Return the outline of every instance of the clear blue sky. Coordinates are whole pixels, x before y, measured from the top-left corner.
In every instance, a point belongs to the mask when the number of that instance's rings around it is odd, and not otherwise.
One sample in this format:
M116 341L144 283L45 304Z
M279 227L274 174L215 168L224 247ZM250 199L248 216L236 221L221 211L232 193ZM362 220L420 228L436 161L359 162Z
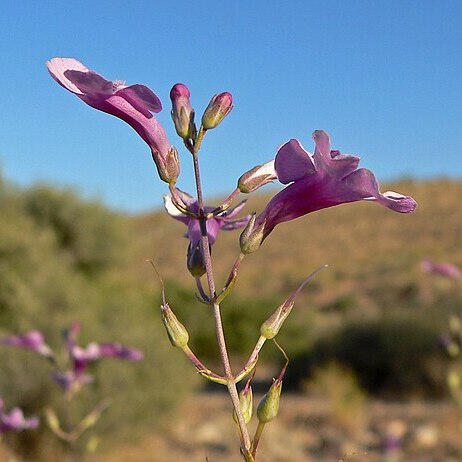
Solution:
M231 91L236 106L222 126L208 134L202 150L204 184L209 197L232 190L237 177L252 166L272 159L279 144L296 137L311 151L311 131L320 128L330 131L335 149L362 156L362 165L372 169L382 181L402 177L462 176L462 4L461 0L341 1L250 1L111 1L47 2L5 0L0 15L0 55L2 59L0 117L0 165L5 178L25 186L38 181L75 186L88 197L99 197L114 208L136 212L159 206L166 186L157 179L147 146L129 126L115 118L91 109L48 77L44 62L54 56L75 57L107 78L149 85L165 104L159 118L167 130L171 143L182 148L170 121L169 90L174 83L183 82L190 88L194 107L199 116L214 92ZM188 155L181 149L183 173L179 186L192 192Z

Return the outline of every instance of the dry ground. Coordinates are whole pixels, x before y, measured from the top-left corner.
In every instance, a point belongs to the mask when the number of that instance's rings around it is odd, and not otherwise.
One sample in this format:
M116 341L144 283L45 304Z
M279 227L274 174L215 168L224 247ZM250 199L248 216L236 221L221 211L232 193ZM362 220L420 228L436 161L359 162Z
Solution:
M462 438L459 429L459 413L452 403L398 403L370 402L359 412L334 418L327 402L303 395L285 394L282 399L279 419L266 426L259 453L259 460L267 462L337 462L341 460L349 462L462 462ZM115 448L95 458L91 462L206 462L240 462L236 445L237 435L229 414L228 396L218 393L201 393L192 398L183 409L182 414L166 435L153 435L135 444ZM401 439L401 447L385 451L386 440L394 437Z

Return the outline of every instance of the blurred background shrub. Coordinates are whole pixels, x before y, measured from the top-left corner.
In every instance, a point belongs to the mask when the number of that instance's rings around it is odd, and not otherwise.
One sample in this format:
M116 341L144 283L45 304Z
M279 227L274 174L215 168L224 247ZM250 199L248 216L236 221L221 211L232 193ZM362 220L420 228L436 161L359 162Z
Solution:
M54 351L63 351L62 332L75 319L83 324L79 342L83 346L92 341L117 341L140 349L146 354L142 363L128 363L108 358L95 365L96 383L86 387L77 399L78 404L73 411L76 418L85 414L106 395L113 402L96 427L98 436L110 436L108 443L125 438L133 439L145 432L159 428L197 382L196 374L171 347L160 323L158 282L153 278L149 283L131 278L127 264L132 253L130 228L126 217L111 211L96 202L83 200L71 191L42 186L21 191L2 181L0 192L0 205L2 216L0 223L0 335L21 333L33 329L41 330ZM0 394L8 407L22 406L27 414L41 414L46 405L62 411L61 393L49 378L51 367L46 360L29 351L0 347ZM49 433L43 424L39 431L30 431L8 437L8 442L30 460L52 461L54 452L57 460L64 460L58 448L51 450Z
M332 415L348 415L343 407L351 393L359 401L369 393L392 399L438 398L445 394L446 357L438 348L438 336L446 330L449 315L462 309L461 285L421 273L420 262L425 257L462 266L461 182L446 180L415 182L409 180L389 187L413 195L420 204L415 214L403 217L363 203L324 210L279 227L265 242L260 250L244 259L234 292L223 304L223 317L227 340L236 369L240 368L257 339L260 325L312 270L327 263L330 267L318 274L298 296L295 307L277 338L291 358L285 388L299 390L314 382L311 392L331 387ZM103 445L157 430L166 425L177 404L201 382L180 354L171 347L161 325L159 311L159 282L146 259L153 258L166 284L167 300L191 334L191 346L210 368L218 365L213 321L207 307L196 300L194 282L185 269L186 243L184 225L159 212L131 215L114 212L97 201L84 199L75 191L43 185L22 189L0 180L0 335L14 334L33 329L42 330L53 349L62 348L61 332L74 320L82 322L81 345L94 341L119 341L143 350L147 358L141 363L127 363L109 359L95 366L96 381L84 394L75 414L83 414L105 394L114 400L96 428ZM4 347L0 350L0 393L9 408L20 404L28 414L40 413L46 404L58 408L59 392L49 380L50 366L32 353ZM213 249L218 289L223 284L239 251L236 233L221 233ZM9 439L10 444L29 451L28 459L51 461L48 431L41 431L23 433ZM264 367L281 361L280 353L270 345L261 352L262 366L258 373L272 373L274 369ZM260 210L269 197L256 195L248 200L247 211ZM62 458L57 448L55 460Z

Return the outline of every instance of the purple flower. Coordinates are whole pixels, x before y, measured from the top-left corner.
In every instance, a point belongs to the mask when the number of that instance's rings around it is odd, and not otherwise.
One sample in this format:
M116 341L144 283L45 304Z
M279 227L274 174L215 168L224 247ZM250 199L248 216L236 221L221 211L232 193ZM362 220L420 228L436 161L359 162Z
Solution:
M65 371L55 371L51 373L51 377L53 381L61 387L65 392L74 391L78 389L83 385L91 383L94 381L94 377L90 374L86 374L82 372L77 372L73 370L69 370Z
M188 268L194 276L199 276L205 273L200 248L201 233L199 220L183 213L178 210L173 203L171 196L167 195L164 198L164 205L166 210L169 215L185 224L188 228L186 235L190 242L188 249ZM244 227L250 221L250 215L239 218L233 218L245 207L245 200L234 208L225 211L207 220L206 223L207 233L210 246L214 244L220 230L232 230ZM177 189L177 191L187 209L193 213L197 213L199 210L197 200L185 193ZM209 213L217 207L205 207L205 213Z
M133 361L139 361L143 359L143 353L136 349L125 346L119 343L101 343L91 342L84 349L76 344L77 338L80 331L80 323L74 322L65 334L65 342L73 368L65 371L56 371L52 373L52 379L62 388L66 391L75 391L82 385L93 382L93 376L85 373L88 365L104 357L115 357L126 360Z
M381 194L374 173L364 168L357 169L359 162L359 157L341 154L338 150L331 150L329 135L321 130L316 130L312 135L316 145L314 155L306 151L297 139L292 139L280 147L275 158L275 168L279 182L289 185L273 197L264 210L257 218L253 229L260 229L261 240L265 239L277 224L291 220L321 209L345 203L363 200L374 201L394 211L405 213L413 212L417 205L413 198L390 191Z
M210 245L213 245L220 230L232 230L240 228L246 225L250 219L250 215L240 218L233 218L245 207L245 200L233 209L227 210L214 217L207 220L206 224L208 237ZM186 236L190 241L194 245L198 244L201 238L201 232L198 220L183 213L178 210L173 203L171 196L167 195L164 198L164 205L166 210L169 215L185 224L188 228ZM182 200L190 212L197 213L199 210L197 200L188 194L177 189L180 195ZM205 213L208 213L216 209L216 207L205 207Z
M28 349L34 351L39 354L48 358L52 358L54 356L52 351L49 346L45 343L43 335L40 331L33 330L24 334L16 336L10 336L4 337L0 339L0 343L6 345L18 347Z
M146 85L136 84L128 86L120 81L110 81L95 72L88 69L76 59L70 58L54 58L46 63L48 70L55 81L68 90L76 95L91 107L115 116L127 122L141 137L151 149L152 155L161 177L165 181L169 181L167 169L172 148L163 128L152 113L160 112L162 108L159 98Z
M456 266L452 264L448 263L436 263L428 259L422 260L421 267L424 272L425 272L452 279L457 279L461 277L462 273L460 269Z
M142 352L136 349L129 347L123 345L119 343L99 343L100 357L114 357L130 361L138 361L142 360L144 356Z
M70 351L70 355L74 362L74 370L79 371L83 371L89 364L98 360L104 357L115 357L121 359L132 361L139 361L143 359L143 353L136 349L125 346L119 343L102 343L100 344L93 342L88 344L85 349L75 345Z
M39 425L39 420L37 417L25 418L23 412L20 408L16 407L11 410L9 414L3 411L4 404L2 399L0 399L0 434L9 431L21 431L27 429L35 428Z

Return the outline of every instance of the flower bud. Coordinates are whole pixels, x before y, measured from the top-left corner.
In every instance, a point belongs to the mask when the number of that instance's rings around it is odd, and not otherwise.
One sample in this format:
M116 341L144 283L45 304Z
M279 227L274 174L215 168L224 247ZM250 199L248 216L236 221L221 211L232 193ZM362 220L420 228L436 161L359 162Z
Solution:
M323 265L311 273L290 295L274 312L261 326L260 329L261 336L269 340L274 338L279 332L284 322L292 310L297 295L312 278L321 270L328 265Z
M265 226L265 221L256 228L254 229L256 218L256 214L254 213L243 231L240 236L240 249L243 254L249 254L259 249L263 241L264 235L263 231Z
M250 380L243 389L239 392L239 396L240 408L246 424L250 422L253 412L253 396L252 389L250 385ZM233 410L233 418L236 423L238 422L237 414Z
M213 96L202 117L202 126L205 130L212 129L218 126L222 121L229 113L233 109L232 100L232 96L229 92L224 92Z
M262 423L267 423L274 419L277 415L279 410L280 397L282 389L282 377L274 380L268 392L264 396L260 402L257 409L257 414L258 420Z
M188 246L187 257L187 267L190 273L194 277L201 277L206 271L204 259L200 244L199 242L194 246L191 242Z
M241 193L249 193L254 191L264 185L278 179L274 167L274 160L271 161L266 163L255 167L245 173L239 178L237 186Z
M170 92L170 96L172 103L172 108L171 115L178 135L185 140L193 138L195 130L194 125L194 111L190 103L190 94L189 89L184 85L180 83L174 85Z
M285 302L277 308L273 314L261 325L260 330L260 335L269 340L274 338L279 332L284 322L292 310L294 303L293 299Z
M161 311L162 319L168 335L169 339L173 346L180 348L185 347L188 343L189 339L189 335L184 325L178 320L176 316L171 309L167 302L161 305Z
M452 341L451 341L449 345L447 347L447 351L448 355L452 358L455 358L459 356L460 352L460 348L458 344L456 342Z
M459 392L461 387L461 378L459 374L454 370L452 370L448 373L447 378L447 382L450 389L453 394L455 394Z
M449 329L451 334L455 336L461 335L462 331L462 320L459 316L453 315L451 315L449 319Z

